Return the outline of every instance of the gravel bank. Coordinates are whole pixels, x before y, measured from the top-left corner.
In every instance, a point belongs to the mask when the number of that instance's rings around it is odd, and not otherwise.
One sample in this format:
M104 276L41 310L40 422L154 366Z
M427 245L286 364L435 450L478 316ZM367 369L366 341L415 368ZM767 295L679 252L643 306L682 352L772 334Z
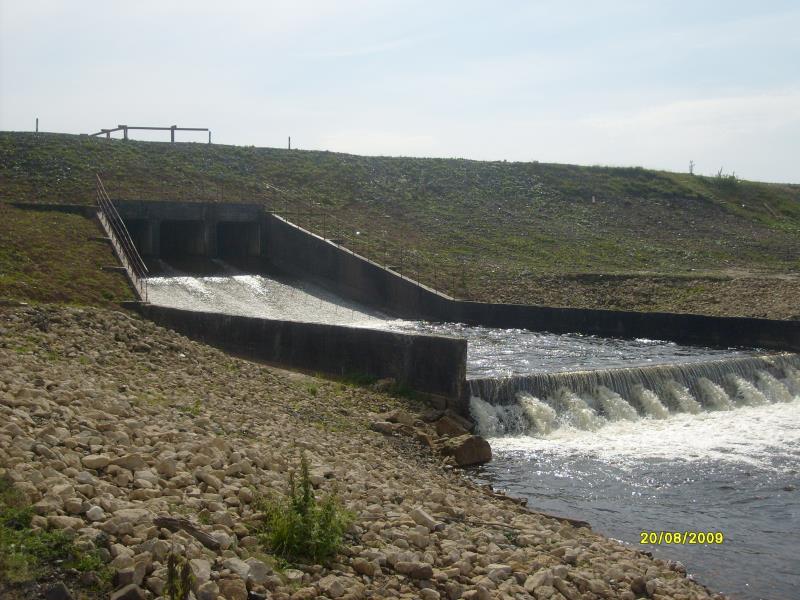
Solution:
M0 466L35 505L34 527L70 529L82 545L96 548L117 572L117 598L156 598L164 590L166 555L173 547L191 559L196 599L411 598L489 599L708 598L708 591L685 576L684 567L652 558L582 527L532 512L510 500L471 483L445 458L431 449L439 444L429 408L376 391L289 373L235 358L119 311L55 307L0 309ZM313 483L322 491L336 486L346 507L357 515L342 554L330 566L300 565L281 569L259 547L250 527L258 518L252 503L258 495L282 494L302 450L311 462ZM159 517L185 518L203 534L195 536L185 529L171 531Z

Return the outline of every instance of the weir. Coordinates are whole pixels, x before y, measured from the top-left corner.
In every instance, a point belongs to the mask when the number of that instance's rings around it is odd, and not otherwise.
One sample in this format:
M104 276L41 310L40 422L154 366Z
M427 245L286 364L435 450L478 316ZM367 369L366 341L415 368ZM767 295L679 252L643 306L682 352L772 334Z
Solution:
M665 364L649 366L611 369L599 369L538 373L528 375L496 378L474 378L467 381L471 394L493 404L514 403L518 394L522 392L538 397L547 397L560 388L567 388L579 394L591 393L599 386L604 386L628 398L632 396L634 387L640 385L659 393L667 382L674 381L693 390L698 379L705 378L719 385L724 385L726 377L735 376L750 378L758 371L781 373L785 367L800 368L800 356L791 352L750 357L732 358L699 362Z
M609 422L645 418L663 419L677 413L698 413L704 411L731 410L739 407L790 402L800 394L800 356L792 352L682 364L670 364L614 369L603 369L553 373L542 373L516 377L468 379L470 395L470 411L480 432L487 436L515 434L543 435L563 426L579 429L596 430Z

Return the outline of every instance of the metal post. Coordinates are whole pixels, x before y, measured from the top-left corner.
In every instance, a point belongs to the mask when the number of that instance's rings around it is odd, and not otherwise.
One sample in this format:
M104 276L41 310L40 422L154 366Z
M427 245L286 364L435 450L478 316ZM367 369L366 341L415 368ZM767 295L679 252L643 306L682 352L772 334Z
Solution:
M291 150L291 136L289 136L288 139L288 149Z
M37 134L39 131L39 119L40 118L36 117L36 128L35 130Z
M208 133L208 144L211 144L211 130L209 130Z
M177 127L176 125L172 125L170 128L171 134L171 143L174 143L175 141L175 131Z

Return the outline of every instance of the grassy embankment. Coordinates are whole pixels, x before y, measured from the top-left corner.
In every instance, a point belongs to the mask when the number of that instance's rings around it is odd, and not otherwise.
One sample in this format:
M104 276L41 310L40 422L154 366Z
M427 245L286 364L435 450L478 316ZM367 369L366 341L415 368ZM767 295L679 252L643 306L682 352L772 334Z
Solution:
M365 157L332 153L214 145L108 141L67 135L4 133L0 135L0 198L11 201L86 202L92 199L93 172L101 172L114 198L259 202L330 236L338 237L368 256L402 268L408 274L458 296L481 300L646 310L668 310L788 318L798 314L791 299L800 291L800 187L628 168L585 167L537 163L484 162L450 159Z
M92 221L79 215L33 210L24 210L0 204L0 300L14 300L107 306L123 300L132 300L133 296L124 277L118 273L103 271L101 267L116 264L116 259L108 245L89 239L102 234Z

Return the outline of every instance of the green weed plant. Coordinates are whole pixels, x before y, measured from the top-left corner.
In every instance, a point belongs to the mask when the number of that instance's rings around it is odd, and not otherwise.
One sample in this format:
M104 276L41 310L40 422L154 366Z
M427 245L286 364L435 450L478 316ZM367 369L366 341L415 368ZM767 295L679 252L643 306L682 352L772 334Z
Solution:
M299 481L294 472L290 473L288 495L282 499L262 499L259 503L259 510L265 514L259 537L262 544L268 551L289 562L303 562L324 563L333 558L339 550L343 541L343 537L353 520L353 515L343 507L335 491L326 495L320 500L316 499L310 477L308 459L302 454L300 464Z

